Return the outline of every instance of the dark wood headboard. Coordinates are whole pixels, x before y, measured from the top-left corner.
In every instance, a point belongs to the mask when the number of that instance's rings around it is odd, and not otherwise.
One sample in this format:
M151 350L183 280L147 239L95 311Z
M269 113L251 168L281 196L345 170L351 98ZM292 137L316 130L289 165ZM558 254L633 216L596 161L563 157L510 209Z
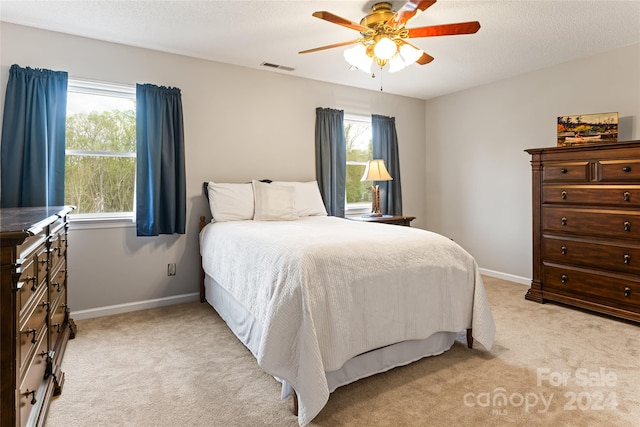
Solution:
M205 276L204 271L202 265L202 257L200 257L200 261L199 290L200 301L201 303L205 302L205 293L204 280ZM209 198L208 195L208 181L204 181L202 185L202 189L203 193L207 200L207 207L208 205ZM200 233L207 223L205 215L201 215L200 217L198 233Z
M208 191L208 181L204 181L202 185L202 189L203 193L207 200L207 201L209 200Z

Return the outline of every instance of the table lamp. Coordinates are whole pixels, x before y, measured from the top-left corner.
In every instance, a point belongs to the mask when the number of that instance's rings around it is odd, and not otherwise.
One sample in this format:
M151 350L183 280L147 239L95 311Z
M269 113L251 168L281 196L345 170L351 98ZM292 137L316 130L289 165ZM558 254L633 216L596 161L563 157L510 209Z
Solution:
M361 181L386 181L393 180L386 168L384 160L380 159L375 159L367 162L367 164ZM379 185L374 183L371 188L372 196L372 206L371 213L367 216L378 217L382 216L380 209L380 194Z

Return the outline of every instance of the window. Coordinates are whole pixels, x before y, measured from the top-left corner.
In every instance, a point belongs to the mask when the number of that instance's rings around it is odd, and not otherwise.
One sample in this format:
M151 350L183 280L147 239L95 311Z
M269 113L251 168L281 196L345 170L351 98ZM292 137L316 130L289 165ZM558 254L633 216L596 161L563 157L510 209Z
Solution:
M371 182L362 182L361 179L364 173L367 161L372 159L373 152L372 143L371 118L359 116L344 116L344 125L346 145L346 210L369 209L371 205Z
M135 198L136 149L135 86L119 85L69 79L68 90L66 128L65 175L65 204L77 206L73 216L92 218L122 217L133 218Z

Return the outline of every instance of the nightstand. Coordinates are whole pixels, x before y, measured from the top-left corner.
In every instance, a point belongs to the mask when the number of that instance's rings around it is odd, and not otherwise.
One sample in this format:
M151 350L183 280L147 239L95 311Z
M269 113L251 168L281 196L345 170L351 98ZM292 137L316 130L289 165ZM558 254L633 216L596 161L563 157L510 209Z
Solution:
M359 216L347 216L344 218L351 220L366 222L371 222L387 224L406 226L410 226L411 221L416 218L412 216L402 216L384 215L379 217Z

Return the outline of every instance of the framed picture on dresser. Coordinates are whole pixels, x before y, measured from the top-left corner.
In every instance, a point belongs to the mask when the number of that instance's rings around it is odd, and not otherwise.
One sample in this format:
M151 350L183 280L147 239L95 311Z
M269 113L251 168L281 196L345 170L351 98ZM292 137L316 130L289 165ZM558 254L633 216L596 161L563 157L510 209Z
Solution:
M618 135L618 112L560 116L557 121L557 146L578 146L586 144L609 143L617 141Z

